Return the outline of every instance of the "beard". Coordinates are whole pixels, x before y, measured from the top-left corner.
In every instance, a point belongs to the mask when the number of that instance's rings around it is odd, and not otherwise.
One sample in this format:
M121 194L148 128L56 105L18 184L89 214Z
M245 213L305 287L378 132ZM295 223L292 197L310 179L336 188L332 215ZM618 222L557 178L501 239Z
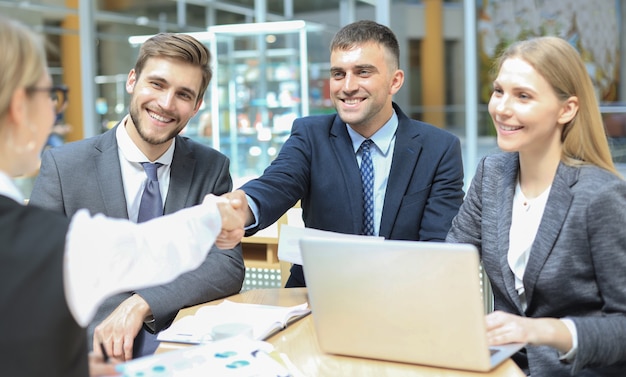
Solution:
M169 141L179 134L184 127L184 124L178 127L173 129L166 134L162 136L149 136L143 126L142 126L139 114L141 110L140 110L136 104L131 104L129 111L131 119L138 133L142 140L152 145L160 145L165 143Z

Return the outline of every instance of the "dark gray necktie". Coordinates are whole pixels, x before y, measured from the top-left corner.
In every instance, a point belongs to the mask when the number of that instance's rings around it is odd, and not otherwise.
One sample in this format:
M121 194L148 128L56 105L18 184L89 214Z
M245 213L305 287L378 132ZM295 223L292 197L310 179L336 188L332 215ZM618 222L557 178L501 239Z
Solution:
M137 222L139 223L144 222L156 217L163 215L163 205L157 174L157 169L163 164L159 163L155 163L143 162L142 164L147 176L147 181L141 199Z
M370 139L366 139L361 145L359 149L361 150L362 156L360 169L362 182L364 214L363 217L363 235L374 235L374 196L373 192L374 178L374 171L370 148L373 143Z

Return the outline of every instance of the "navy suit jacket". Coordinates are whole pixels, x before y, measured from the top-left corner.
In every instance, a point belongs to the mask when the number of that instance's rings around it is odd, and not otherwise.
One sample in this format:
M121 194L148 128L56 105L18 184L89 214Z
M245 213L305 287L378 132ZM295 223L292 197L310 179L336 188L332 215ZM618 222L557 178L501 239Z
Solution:
M294 122L291 133L277 157L259 178L247 183L241 187L256 203L259 209L258 227L247 231L251 234L272 224L300 199L305 227L350 234L360 234L362 230L363 204L360 171L346 124L335 114L301 118ZM399 120L396 136L394 153L382 213L379 235L388 239L434 241L443 241L463 199L463 166L459 139L450 133L425 123L409 119L394 103L394 108ZM305 285L301 266L293 265L288 286Z
M47 150L43 155L41 168L31 195L30 203L72 216L78 209L87 208L93 214L99 213L118 218L128 218L115 132L115 128L101 135ZM155 319L155 330L159 331L168 326L181 308L209 301L240 292L245 274L241 246L231 250L223 250L213 247L206 260L198 269L183 274L173 281L164 285L142 289L136 292L149 304ZM219 152L181 136L175 136L176 145L171 167L170 184L164 206L164 213L168 214L201 203L206 194L222 195L232 189L228 158ZM108 298L100 308L88 329L91 340L95 326L105 318L125 299L134 292L128 292Z
M451 242L470 243L476 245L481 252L482 262L492 285L495 301L495 309L526 317L570 318L576 325L578 336L578 351L572 364L560 362L557 350L546 346L529 346L521 353L515 356L515 360L533 377L584 376L626 376L626 214L626 182L611 173L594 166L572 167L561 163L552 184L545 210L532 246L523 279L527 303L525 311L515 288L514 277L507 260L513 201L519 169L518 153L499 153L482 159L474 177L466 199L454 221L447 240Z

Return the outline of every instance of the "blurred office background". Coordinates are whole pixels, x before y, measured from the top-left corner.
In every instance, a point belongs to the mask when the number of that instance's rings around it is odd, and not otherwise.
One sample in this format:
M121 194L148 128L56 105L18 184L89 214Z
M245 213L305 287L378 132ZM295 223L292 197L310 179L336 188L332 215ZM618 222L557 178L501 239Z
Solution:
M512 41L532 36L550 34L568 39L583 55L595 84L616 162L626 162L626 81L621 77L626 71L626 40L623 28L626 11L625 0L256 0L0 0L0 11L12 18L19 19L45 34L49 50L49 59L55 81L70 86L70 102L63 119L73 127L65 139L70 141L92 136L116 124L127 111L128 95L123 86L142 40L158 31L195 33L211 49L215 74L202 108L185 130L185 134L220 150L232 159L232 176L238 181L259 175L277 154L288 135L294 118L306 115L333 112L328 93L328 45L336 29L356 19L373 19L390 26L398 36L401 46L401 64L406 73L406 83L394 99L408 114L455 133L463 140L465 167L469 181L480 156L496 149L493 129L486 108L491 86L491 60L498 51Z

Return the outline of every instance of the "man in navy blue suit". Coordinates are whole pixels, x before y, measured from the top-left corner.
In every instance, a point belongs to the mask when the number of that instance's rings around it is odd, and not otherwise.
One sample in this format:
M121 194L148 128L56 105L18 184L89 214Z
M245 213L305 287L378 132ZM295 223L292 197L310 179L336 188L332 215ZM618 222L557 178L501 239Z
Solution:
M425 123L409 119L392 100L393 95L399 91L404 81L404 72L399 69L399 45L393 32L387 27L371 21L359 21L343 27L331 42L330 94L338 114L305 117L294 121L291 134L276 158L260 178L248 182L232 195L248 197L247 236L272 224L300 199L305 227L351 234L363 234L364 199L359 168L362 158L361 143L368 139L374 143L370 148L374 171L374 235L389 239L435 241L443 241L463 200L463 166L459 139L450 133ZM286 287L306 286L301 266L293 264Z

